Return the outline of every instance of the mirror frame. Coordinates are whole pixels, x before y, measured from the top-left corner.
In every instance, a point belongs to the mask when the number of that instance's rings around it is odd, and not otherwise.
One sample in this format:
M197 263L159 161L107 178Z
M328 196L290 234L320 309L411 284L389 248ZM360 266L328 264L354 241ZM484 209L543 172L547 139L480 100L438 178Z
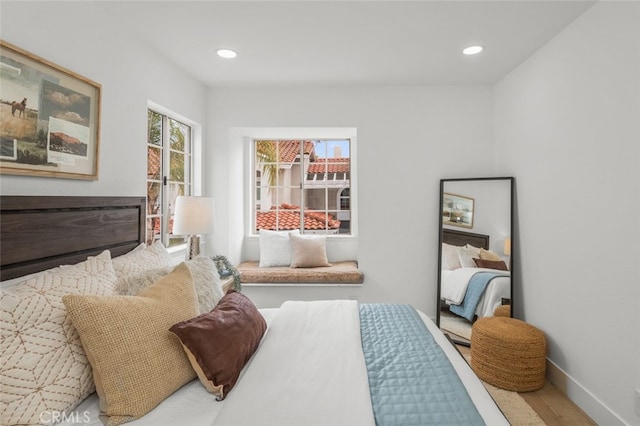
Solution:
M442 208L444 200L444 187L446 182L479 181L493 181L502 180L509 181L510 185L509 195L510 197L510 233L512 253L509 257L509 270L511 275L510 288L511 297L510 302L511 307L509 316L514 317L514 311L514 253L513 249L516 245L517 239L514 233L515 228L514 224L515 218L515 177L511 176L504 176L502 177L449 178L447 179L440 179L440 197L438 207L439 211L438 215L439 219L438 237L437 284L437 293L436 324L440 329L440 317L442 268L443 221ZM457 340L450 336L450 339L456 344L470 347L469 343Z

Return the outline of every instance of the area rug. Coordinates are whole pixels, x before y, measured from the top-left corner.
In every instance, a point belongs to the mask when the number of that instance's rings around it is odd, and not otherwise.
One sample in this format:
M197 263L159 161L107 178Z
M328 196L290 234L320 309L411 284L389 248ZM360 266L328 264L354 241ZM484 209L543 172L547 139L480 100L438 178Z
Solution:
M483 381L482 383L500 408L512 426L545 426L546 424L533 409L518 393L501 389ZM463 357L470 363L470 354Z

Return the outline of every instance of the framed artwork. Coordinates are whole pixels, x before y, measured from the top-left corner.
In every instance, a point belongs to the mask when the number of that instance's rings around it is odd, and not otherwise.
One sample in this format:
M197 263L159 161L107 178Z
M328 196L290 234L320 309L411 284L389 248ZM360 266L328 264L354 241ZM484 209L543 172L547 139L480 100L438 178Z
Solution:
M468 228L473 228L474 210L474 199L460 195L445 192L443 195L443 204L442 208L443 222L444 225L450 225Z
M98 180L98 166L100 123L100 105L101 85L10 44L0 39L0 173L17 175L94 180Z

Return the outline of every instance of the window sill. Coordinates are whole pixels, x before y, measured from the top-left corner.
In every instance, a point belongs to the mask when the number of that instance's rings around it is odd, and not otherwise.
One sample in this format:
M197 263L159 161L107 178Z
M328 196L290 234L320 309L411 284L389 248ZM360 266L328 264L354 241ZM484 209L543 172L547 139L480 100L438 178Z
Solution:
M357 240L357 235L337 234L306 234L309 235L326 235L327 241L338 242L343 241L345 242ZM256 234L251 234L244 237L251 242L253 240L258 241L260 236Z
M365 284L355 284L333 283L242 283L242 287L252 288L271 287L289 287L306 288L329 287L347 287L351 288L356 287L361 287Z
M332 265L327 267L305 268L291 268L286 266L280 267L258 267L259 263L255 261L246 261L236 267L240 274L242 285L253 286L361 286L364 280L364 275L358 268L356 261L332 262Z

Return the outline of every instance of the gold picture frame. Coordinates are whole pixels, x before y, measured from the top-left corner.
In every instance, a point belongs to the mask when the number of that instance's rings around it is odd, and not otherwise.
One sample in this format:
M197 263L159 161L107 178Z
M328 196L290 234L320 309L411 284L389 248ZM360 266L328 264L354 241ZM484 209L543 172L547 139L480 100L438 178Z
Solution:
M444 192L443 195L442 217L444 225L449 225L462 227L471 229L473 228L474 212L474 199L472 198L456 194Z
M98 180L101 85L97 83L4 41L0 39L0 174L94 180Z

